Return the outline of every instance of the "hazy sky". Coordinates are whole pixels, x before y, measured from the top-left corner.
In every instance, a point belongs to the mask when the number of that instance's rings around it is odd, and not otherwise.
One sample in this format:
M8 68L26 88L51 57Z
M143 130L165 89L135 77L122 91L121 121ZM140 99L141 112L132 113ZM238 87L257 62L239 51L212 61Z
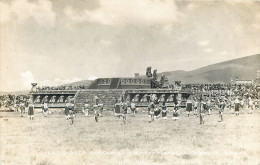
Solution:
M177 70L192 70L204 66L231 59L260 53L260 2L248 1L244 2L236 1L199 1L144 0L37 0L0 0L0 91L9 91L30 89L30 82L36 82L40 85L54 85L98 77L132 76L137 72L144 74L147 66L157 67L158 72Z

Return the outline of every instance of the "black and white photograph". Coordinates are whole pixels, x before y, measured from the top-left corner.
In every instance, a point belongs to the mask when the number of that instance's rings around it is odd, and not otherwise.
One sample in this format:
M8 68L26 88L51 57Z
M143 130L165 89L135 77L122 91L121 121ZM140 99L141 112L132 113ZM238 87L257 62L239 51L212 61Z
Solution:
M260 165L260 1L256 0L0 0L0 165L152 165Z

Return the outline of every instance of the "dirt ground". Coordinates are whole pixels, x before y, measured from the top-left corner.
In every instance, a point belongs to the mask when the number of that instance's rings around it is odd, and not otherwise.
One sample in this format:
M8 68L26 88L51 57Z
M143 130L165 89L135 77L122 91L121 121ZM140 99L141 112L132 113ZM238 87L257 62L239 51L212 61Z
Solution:
M206 115L204 125L199 125L199 118L193 116L187 117L184 111L182 112L178 121L171 120L172 113L168 113L168 120L163 120L162 118L156 119L153 123L149 123L150 119L147 113L127 114L127 125L122 125L122 118L118 118L114 116L109 112L105 112L104 117L100 117L97 124L92 116L86 117L82 114L76 116L75 123L72 125L66 120L62 110L53 110L51 115L47 117L43 116L39 109L35 114L35 120L29 120L27 117L21 118L18 112L0 112L1 136L1 153L0 162L4 165L15 164L13 165L24 164L54 165L107 164L182 164L237 164L260 164L260 110L255 110L252 115L246 113L236 116L227 110L224 116L224 122L220 122L219 116L217 111L213 111L210 115Z

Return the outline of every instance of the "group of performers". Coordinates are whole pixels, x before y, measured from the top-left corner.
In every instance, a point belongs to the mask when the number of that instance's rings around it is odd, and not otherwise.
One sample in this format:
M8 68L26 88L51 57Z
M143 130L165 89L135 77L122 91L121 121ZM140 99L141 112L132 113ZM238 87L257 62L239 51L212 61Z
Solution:
M179 118L181 110L185 111L187 115L187 117L189 117L193 114L195 116L200 119L200 124L204 124L205 122L204 117L205 119L205 115L211 115L211 112L213 109L218 111L220 120L220 122L224 122L224 111L228 109L229 109L231 113L235 114L237 117L240 113L244 113L244 109L248 109L248 114L252 114L253 113L253 109L260 109L259 100L250 98L244 98L240 99L239 97L227 99L226 97L221 97L214 100L209 97L202 98L194 97L195 98L190 97L186 102L185 109L186 110L182 109L181 100L177 101L173 107L172 115L172 119L176 121L177 120L179 120ZM162 117L162 119L167 119L167 113L170 112L164 101L161 105L159 102L157 98L153 98L153 95L147 109L148 110L148 114L151 119L149 122L154 122L154 120L159 118ZM122 114L122 111L123 109L125 111L125 107L124 109L122 105L126 103L116 103L115 106L114 112L118 115ZM132 113L136 113L137 112L136 107L134 102L130 102L130 108ZM125 116L126 112L124 115Z
M148 115L151 117L151 121L149 122L154 122L155 117L157 119L161 117L163 118L161 119L167 119L167 116L168 110L165 102L161 103L163 104L161 105L160 106L158 100L153 100L155 101L151 101L148 106ZM180 103L181 102L177 103L174 107L172 119L177 120L179 119L180 109Z
M24 102L19 103L21 104L16 104L14 105L15 111L15 112L19 112L20 110L20 115L21 117L25 117L25 112L26 106ZM34 111L35 107L33 103L30 100L28 103L28 117L30 120L34 120ZM41 107L44 117L47 117L50 113L51 115L51 112L48 107L48 104L47 103L43 103L41 106Z
M249 114L252 114L254 109L259 109L259 99L248 97L240 97L236 96L232 97L226 97L224 96L216 98L206 97L197 97L192 95L187 100L185 105L181 105L181 100L177 100L173 106L172 115L172 119L176 121L179 120L180 112L184 109L181 107L185 107L185 111L188 118L192 115L198 117L200 120L200 124L204 124L204 118L206 114L211 116L211 110L214 109L219 112L220 121L224 121L224 111L229 109L231 113L233 113L237 116L244 113L244 110L247 109ZM147 108L148 114L151 120L148 122L154 122L157 118L167 119L167 115L170 111L166 104L166 102L160 103L156 95L150 95L150 101ZM133 99L129 105L122 98L121 96L115 104L113 108L115 115L123 118L123 124L127 123L128 106L133 114L137 113L137 107ZM93 109L93 116L95 121L98 122L99 121L99 117L103 116L103 104L101 104L99 99L96 95L93 100L94 103L91 107L87 100L85 102L82 108L82 112L86 117L90 115L90 110ZM72 98L66 103L64 112L66 117L70 124L73 124L76 116L76 112L75 108L74 99ZM26 106L24 100L19 104L15 104L14 108L17 113L20 110L21 117L24 117L25 111ZM35 106L33 104L29 99L28 104L28 116L30 120L34 120L34 110ZM41 106L42 112L44 117L48 117L51 113L47 102L44 102Z

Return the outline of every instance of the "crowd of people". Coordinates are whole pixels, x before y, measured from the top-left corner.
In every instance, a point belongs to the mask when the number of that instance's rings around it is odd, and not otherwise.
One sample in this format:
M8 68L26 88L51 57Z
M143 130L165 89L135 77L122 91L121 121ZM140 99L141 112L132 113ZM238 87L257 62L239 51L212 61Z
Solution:
M63 85L59 86L45 86L39 87L41 86L36 87L36 91L41 91L56 90L75 90L86 89L89 87L86 85L80 85L74 86L70 85L68 86Z
M0 98L0 107L1 111L2 109L6 111L17 111L19 105L22 103L26 106L28 106L28 101L30 97L27 95L13 95L10 94L6 95L1 95Z
M182 89L186 89L189 90L194 93L201 92L208 94L212 96L219 94L224 95L230 96L231 95L235 95L239 96L250 95L253 97L260 97L260 92L259 94L260 88L260 86L256 84L234 84L230 83L226 84L220 83L218 84L190 84L182 85Z

